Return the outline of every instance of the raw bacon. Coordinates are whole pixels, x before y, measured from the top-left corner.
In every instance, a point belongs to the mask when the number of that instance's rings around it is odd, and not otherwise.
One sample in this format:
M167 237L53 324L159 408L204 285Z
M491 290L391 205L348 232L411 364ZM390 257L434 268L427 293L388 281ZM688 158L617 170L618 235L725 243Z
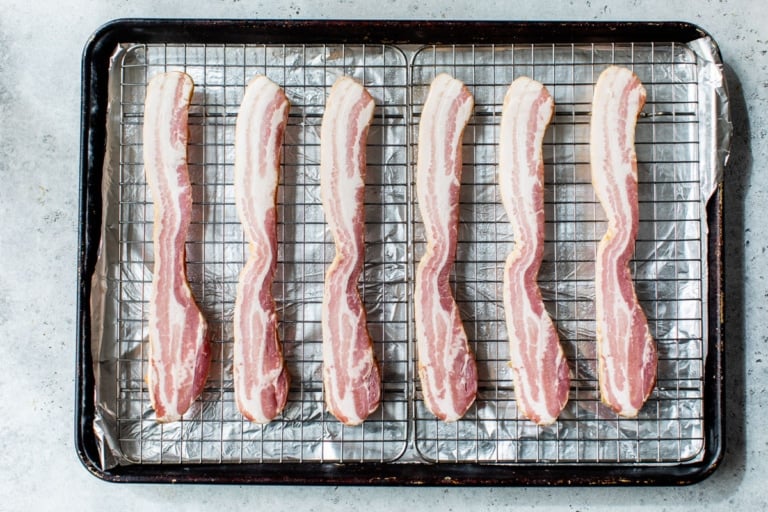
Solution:
M636 295L629 266L634 250L639 223L637 161L634 146L634 135L637 118L645 102L646 92L637 76L626 68L611 66L602 72L595 87L592 109L590 148L593 187L606 213L608 228L598 246L595 271L596 319L599 382L602 400L618 414L627 417L635 416L653 389L656 375L657 351L647 321Z
M266 424L281 412L287 400L289 377L284 367L281 347L278 339L276 308L271 289L277 260L276 217L276 198L281 148L289 111L289 102L281 88L265 76L257 76L247 85L236 122L235 143L234 188L237 211L249 244L249 257L239 277L234 312L234 344L233 371L235 399L240 411L248 420Z
M154 262L148 324L149 339L148 372L147 377L150 399L159 423L179 420L203 389L207 377L210 361L210 351L207 335L207 324L193 297L186 275L185 248L186 237L191 218L192 200L191 187L187 164L188 114L193 88L192 78L182 72L169 72L155 76L148 84L144 111L143 148L145 171L154 204L153 242Z
M473 97L463 83L446 74L440 74L433 80L421 114L419 130L416 184L418 203L426 235L426 250L417 267L415 285L415 322L418 356L418 368L425 404L434 415L445 421L454 421L462 417L474 401L477 390L477 369L458 310L450 288L449 273L455 259L457 239L460 178L462 168L461 147L463 132L472 112L474 104Z
M542 425L553 423L567 402L570 382L568 366L554 325L545 308L536 279L541 265L544 247L544 211L542 143L545 131L553 113L554 101L543 85L527 77L520 77L511 84L504 99L500 129L498 177L502 201L513 228L515 239L514 249L507 258L503 276L503 299L510 346L511 363L517 403L522 413L533 422Z
M366 140L375 105L372 98L362 85L348 77L341 77L334 83L327 101L321 127L321 154L320 177L322 205L335 243L336 254L326 273L322 306L323 358L323 372L325 399L329 411L345 425L357 425L378 407L381 396L380 370L374 356L372 343L366 324L366 313L356 285L363 268L364 254L364 180L366 164Z

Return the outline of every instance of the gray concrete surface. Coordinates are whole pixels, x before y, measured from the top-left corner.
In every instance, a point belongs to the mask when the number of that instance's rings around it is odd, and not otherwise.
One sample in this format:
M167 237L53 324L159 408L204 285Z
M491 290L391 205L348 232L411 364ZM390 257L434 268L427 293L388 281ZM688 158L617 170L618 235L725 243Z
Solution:
M768 510L768 487L764 482L768 467L768 316L768 224L764 207L768 199L768 143L768 12L758 0L681 1L581 0L538 2L492 2L420 0L290 0L161 2L156 0L46 1L0 0L0 311L0 409L0 510L141 510L146 512L176 510L379 510L460 511L479 510L629 511ZM103 483L87 473L78 462L73 441L79 158L80 61L82 49L89 35L102 24L116 17L159 17L212 18L388 18L538 20L683 20L700 24L719 42L727 68L734 124L733 154L725 174L726 206L727 325L725 340L727 360L727 450L722 466L702 484L678 488L408 488L122 485Z

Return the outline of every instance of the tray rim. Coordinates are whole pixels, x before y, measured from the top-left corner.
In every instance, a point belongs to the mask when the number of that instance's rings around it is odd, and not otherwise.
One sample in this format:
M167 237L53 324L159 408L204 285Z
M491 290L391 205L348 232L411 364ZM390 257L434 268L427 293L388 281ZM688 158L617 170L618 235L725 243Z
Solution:
M81 76L81 136L79 202L77 328L75 430L75 446L80 462L93 476L108 482L153 483L389 485L494 485L517 486L574 485L688 485L709 477L723 462L725 429L723 329L724 325L723 248L723 191L722 180L706 206L708 231L709 289L707 318L709 326L704 385L705 454L699 462L674 464L562 464L402 463L394 462L354 463L137 464L102 469L93 424L95 410L93 364L90 348L90 284L99 251L102 207L101 188L106 137L107 79L111 56L119 42L235 44L347 43L352 44L467 44L646 42L658 41L686 43L702 37L710 37L718 59L721 54L713 38L699 26L687 22L551 21L315 20L158 19L127 18L110 21L91 34L83 50Z

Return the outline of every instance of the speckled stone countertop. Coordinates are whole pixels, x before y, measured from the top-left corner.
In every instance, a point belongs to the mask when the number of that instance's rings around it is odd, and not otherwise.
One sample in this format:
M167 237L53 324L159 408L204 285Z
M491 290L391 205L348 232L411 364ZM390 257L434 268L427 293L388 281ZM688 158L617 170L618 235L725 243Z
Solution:
M768 174L760 170L768 159L768 12L757 0L614 1L492 2L417 0L394 1L310 0L203 1L170 2L109 0L68 2L0 0L0 219L0 336L5 347L0 362L0 398L4 412L0 421L0 510L242 510L248 507L273 511L339 509L447 511L500 509L574 511L629 510L669 511L704 510L768 510L768 489L764 482L768 467L768 315L768 224L763 216L768 194ZM340 18L349 17L367 18L543 20L666 20L695 22L714 36L722 51L730 93L734 133L731 158L725 173L726 299L726 455L720 468L708 479L694 486L651 488L407 488L125 485L105 483L91 476L79 463L73 441L76 328L76 291L80 109L80 68L82 49L89 35L105 22L122 17L261 18Z

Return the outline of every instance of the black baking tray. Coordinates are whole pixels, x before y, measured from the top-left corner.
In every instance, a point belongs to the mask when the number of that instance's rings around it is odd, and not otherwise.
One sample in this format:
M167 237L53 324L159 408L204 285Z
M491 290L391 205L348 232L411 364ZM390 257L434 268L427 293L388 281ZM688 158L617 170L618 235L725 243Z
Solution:
M94 379L91 349L91 283L99 251L102 210L101 186L105 155L108 95L108 72L114 49L122 42L151 43L265 44L327 43L350 44L469 44L631 42L671 41L685 43L708 35L701 28L683 22L534 22L396 21L198 20L128 19L114 21L100 28L88 41L84 51L82 70L82 117L78 295L76 406L75 411L75 438L78 455L88 472L110 482L135 482L316 484L435 485L677 485L694 483L710 475L719 465L724 454L723 295L723 235L722 224L723 190L720 184L707 205L709 270L708 277L708 349L704 364L704 389L705 453L700 462L671 465L542 464L520 465L465 463L271 463L225 464L141 464L102 469L94 426Z

